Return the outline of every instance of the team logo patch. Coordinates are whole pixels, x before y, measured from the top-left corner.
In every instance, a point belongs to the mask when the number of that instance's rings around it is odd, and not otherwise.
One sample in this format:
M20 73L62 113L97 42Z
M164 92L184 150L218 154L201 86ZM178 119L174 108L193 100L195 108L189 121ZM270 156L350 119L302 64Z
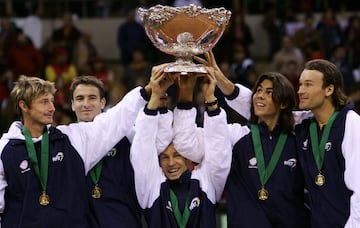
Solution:
M62 152L58 152L53 158L52 156L52 161L55 162L61 162L64 158L64 153Z
M256 157L251 157L253 158L249 159L248 166L248 168L257 168L257 162Z
M23 160L19 165L20 170L21 168L21 173L24 173L28 171L29 169L30 171L29 162L27 160Z
M284 161L284 165L287 166L291 167L292 168L296 167L297 160L295 158L291 158L289 159Z
M325 151L330 151L332 147L332 143L331 142L327 142L325 145Z
M189 207L190 211L194 209L195 207L199 207L200 203L200 198L198 197L194 197L196 198L193 198L191 202Z
M303 150L307 150L308 144L308 139L306 139L303 143L302 148Z
M111 149L107 154L107 156L112 157L114 157L117 153L117 149L115 148Z
M172 212L173 212L171 201L168 201L166 207L166 208Z

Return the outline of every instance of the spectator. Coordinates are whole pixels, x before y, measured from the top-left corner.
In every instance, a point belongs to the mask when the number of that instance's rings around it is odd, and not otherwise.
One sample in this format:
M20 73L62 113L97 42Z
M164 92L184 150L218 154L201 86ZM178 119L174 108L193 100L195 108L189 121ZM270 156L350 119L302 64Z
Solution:
M145 85L148 80L149 82L149 77L151 70L151 66L150 64L146 59L144 51L143 51L139 49L134 49L132 53L132 55L131 62L126 66L125 67L122 80L127 89L131 89L137 86L144 85Z
M274 55L281 47L281 40L285 33L285 28L283 22L279 19L276 7L270 5L267 9L262 21L262 26L265 30L267 35L267 39L269 44L268 59L268 60L272 60Z
M245 13L239 10L232 13L232 16L228 28L224 33L222 38L221 38L216 46L218 50L218 55L222 61L227 60L231 61L231 56L228 55L231 53L234 47L239 46L237 45L242 45L244 49L247 56L251 57L250 49L250 45L254 42L252 32L245 20Z
M273 59L271 64L273 70L281 73L284 74L286 67L286 63L291 60L296 62L299 68L303 66L304 62L304 58L303 58L301 50L295 46L294 45L290 37L285 35L282 39L282 45L280 50L276 52Z
M351 86L354 82L354 80L352 74L352 69L349 63L347 50L345 46L341 44L337 45L335 45L328 60L334 64L335 64L337 68L341 73L343 77L344 86L344 90L346 94L349 92Z
M72 15L69 13L65 13L63 16L63 25L59 28L53 31L51 37L54 42L56 47L60 46L65 48L69 54L68 59L69 62L72 62L73 58L72 53L73 55L73 50L76 43L81 36L81 31L75 26L73 22Z
M106 66L105 61L102 57L98 56L94 58L93 58L90 63L91 67L91 71L90 75L94 76L101 81L104 85L105 93L105 97L108 102L109 100L109 94L110 90L116 86L115 75L114 71L108 67Z
M345 41L346 47L349 53L349 63L351 67L355 67L359 65L360 63L360 41L359 43L360 37L360 17L357 15L352 15L354 16L350 16L348 20L348 24L344 31Z
M315 29L314 23L314 19L312 14L306 14L304 21L304 27L297 30L292 38L293 40L294 45L301 49L302 52L305 59L306 60L325 57L323 43L321 35L318 30ZM319 56L315 57L315 54Z
M119 26L117 34L117 44L119 48L120 52L120 58L122 62L125 66L131 62L132 56L132 52L136 49L148 50L150 42L148 38L142 25L135 21L135 13L134 8L128 11L127 19L124 23Z
M74 45L73 54L73 59L72 63L74 64L77 69L79 73L79 75L87 75L91 72L91 68L90 64L91 60L95 58L98 55L96 46L92 43L91 38L91 34L83 32L77 41Z
M68 62L68 55L69 55L66 49L59 47L55 49L55 56L53 62L46 66L45 71L45 78L54 83L57 77L61 77L63 78L66 85L70 85L72 79L78 75L76 67L72 64Z
M331 52L336 45L343 43L343 33L335 15L334 11L330 8L329 8L325 10L321 19L318 23L316 27L316 28L319 32L324 45L325 54L325 58L329 58L331 54Z
M29 37L27 37L23 32L19 32L16 37L15 43L10 47L7 53L6 60L6 68L10 71L12 75L13 81L16 81L20 75L29 75L36 76L40 77L42 75L44 68L44 62L42 52L33 45Z
M237 83L243 84L245 86L251 89L253 85L256 80L256 75L254 79L255 65L254 61L247 55L246 51L243 46L238 44L234 46L234 57L232 62L230 66L230 68L234 74L235 78L229 78L232 82Z

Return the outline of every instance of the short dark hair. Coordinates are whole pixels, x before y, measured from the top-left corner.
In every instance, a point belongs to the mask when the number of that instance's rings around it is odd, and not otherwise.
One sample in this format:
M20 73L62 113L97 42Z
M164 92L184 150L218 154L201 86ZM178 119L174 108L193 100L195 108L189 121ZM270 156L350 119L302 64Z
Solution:
M316 60L311 60L306 63L304 67L304 69L309 70L315 70L321 72L323 75L323 86L321 87L325 88L330 85L332 84L334 87L334 92L331 97L332 97L332 102L336 109L339 109L349 103L349 100L344 91L343 75L342 74L335 64L334 64L329 61L322 59L314 59Z
M280 73L276 72L267 72L260 75L253 89L252 98L256 92L258 86L265 80L270 80L273 84L273 89L272 98L275 104L281 106L279 105L283 105L286 107L280 111L279 119L278 122L282 131L286 133L291 133L293 129L294 123L294 118L292 112L296 104L296 97L294 89L290 82L285 76ZM257 125L259 117L255 115L253 101L251 104L251 115L250 122Z
M82 85L83 84L87 85L91 85L98 88L100 96L101 99L105 97L105 90L103 82L95 77L96 76L79 76L75 78L74 78L72 82L70 88L71 98L73 101L73 94L78 85Z

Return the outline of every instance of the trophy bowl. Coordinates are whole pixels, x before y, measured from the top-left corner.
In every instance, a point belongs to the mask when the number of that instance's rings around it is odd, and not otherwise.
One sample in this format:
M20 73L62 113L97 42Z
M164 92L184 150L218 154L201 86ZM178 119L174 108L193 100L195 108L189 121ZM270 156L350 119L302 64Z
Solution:
M213 48L220 38L229 22L231 16L231 12L223 7L208 9L197 6L191 4L190 6L176 7L157 5L147 9L141 7L138 11L139 15L144 25L145 30L152 43L162 52L175 56L176 61L166 67L165 72L179 72L183 75L190 72L197 73L207 73L205 67L201 64L195 64L193 61L193 56L205 53Z

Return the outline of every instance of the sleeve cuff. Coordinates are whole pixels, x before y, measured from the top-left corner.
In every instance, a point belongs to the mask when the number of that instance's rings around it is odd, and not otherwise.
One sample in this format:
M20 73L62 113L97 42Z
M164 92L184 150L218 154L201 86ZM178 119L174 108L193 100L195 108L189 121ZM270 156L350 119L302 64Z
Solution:
M188 102L184 103L179 102L178 104L177 102L177 108L181 110L189 110L193 108L194 107L195 107L193 103L192 102Z
M220 114L221 110L219 106L218 108L214 109L216 110L209 111L206 107L206 110L208 114L208 116L212 117Z
M147 115L156 116L158 111L159 110L151 110L147 108L147 104L144 108L144 113Z
M147 93L144 87L142 87L140 91L141 96L142 96L145 101L149 101L150 99L150 98Z
M240 90L238 86L237 88L236 84L235 87L233 91L230 95L225 96L226 98L226 99L230 100L234 100L239 94L240 91L238 90Z
M162 114L164 114L168 112L168 108L166 107L160 107L159 109L159 113Z

